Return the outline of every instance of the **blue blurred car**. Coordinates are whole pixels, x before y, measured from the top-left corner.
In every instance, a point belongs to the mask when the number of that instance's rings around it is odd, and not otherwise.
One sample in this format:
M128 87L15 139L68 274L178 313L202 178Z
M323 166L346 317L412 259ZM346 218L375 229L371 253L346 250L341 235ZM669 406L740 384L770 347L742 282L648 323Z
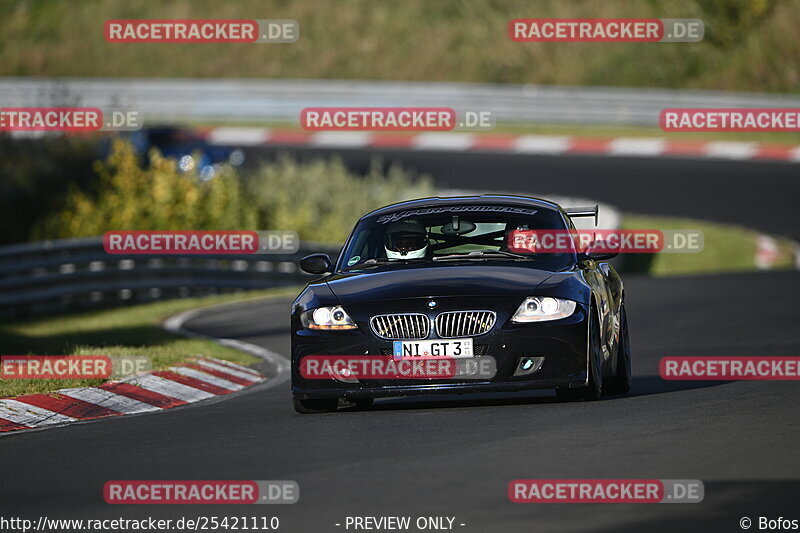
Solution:
M130 133L129 139L138 153L145 155L153 148L157 148L164 156L176 160L179 168L184 172L188 172L196 168L201 179L208 180L215 176L221 164L242 165L245 156L241 150L228 147L218 146L208 143L204 137L192 128L173 126L158 126L138 130Z

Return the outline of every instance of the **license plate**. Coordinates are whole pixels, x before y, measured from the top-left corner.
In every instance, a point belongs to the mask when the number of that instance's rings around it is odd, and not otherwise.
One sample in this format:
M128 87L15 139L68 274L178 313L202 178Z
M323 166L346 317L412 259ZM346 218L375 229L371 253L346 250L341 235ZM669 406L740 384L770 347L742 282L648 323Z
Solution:
M454 340L431 340L409 341L393 341L393 354L395 358L426 356L435 356L459 358L468 358L473 356L473 339L469 338Z

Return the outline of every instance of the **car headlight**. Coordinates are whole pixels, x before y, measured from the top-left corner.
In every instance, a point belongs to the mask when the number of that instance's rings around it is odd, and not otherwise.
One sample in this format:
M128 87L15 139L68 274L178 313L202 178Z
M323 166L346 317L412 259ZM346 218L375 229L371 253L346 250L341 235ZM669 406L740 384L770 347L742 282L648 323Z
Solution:
M547 321L559 319L570 316L575 310L576 306L576 302L571 300L549 297L527 297L519 307L512 318L512 323L523 323Z
M301 316L301 321L304 327L317 330L348 330L357 328L355 323L341 306L328 306L321 307L305 312Z

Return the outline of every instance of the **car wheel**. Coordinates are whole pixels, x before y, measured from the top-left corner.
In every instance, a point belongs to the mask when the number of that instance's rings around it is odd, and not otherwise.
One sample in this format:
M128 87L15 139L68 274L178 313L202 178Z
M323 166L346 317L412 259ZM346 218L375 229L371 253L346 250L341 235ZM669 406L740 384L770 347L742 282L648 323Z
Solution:
M336 411L338 406L338 399L301 399L293 398L293 406L295 411L302 414L309 414L331 412Z
M587 385L579 388L572 388L556 389L557 398L567 401L576 401L581 400L592 401L600 399L602 392L602 386L603 382L602 373L602 363L600 331L598 322L592 313L590 315L589 336L589 373Z
M624 305L623 305L620 312L621 313L620 336L617 348L617 361L615 374L607 379L604 385L604 392L611 394L625 394L630 391L631 383L631 356L627 320Z

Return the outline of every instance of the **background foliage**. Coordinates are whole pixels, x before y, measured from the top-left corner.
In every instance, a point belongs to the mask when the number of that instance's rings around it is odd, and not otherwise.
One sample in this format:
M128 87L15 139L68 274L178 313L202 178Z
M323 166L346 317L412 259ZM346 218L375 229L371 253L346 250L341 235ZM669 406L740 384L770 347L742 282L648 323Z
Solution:
M433 187L430 178L418 176L398 166L384 167L380 160L374 160L364 176L348 170L339 159L321 159L299 162L286 155L245 170L223 165L215 177L206 181L200 179L195 170L182 173L174 160L163 157L155 149L145 158L140 157L126 140L116 139L112 143L108 157L94 163L94 173L70 175L54 160L52 170L65 182L71 182L59 199L21 231L7 236L5 242L20 242L28 236L33 240L93 236L116 230L192 230L277 229L297 231L303 240L341 242L361 215L380 206L408 199L433 195ZM29 185L22 179L17 188L26 189ZM20 228L20 223L6 219L10 226ZM0 220L7 217L0 212Z
M404 0L400 1L344 0L328 3L313 0L244 0L236 3L213 0L148 0L63 2L58 0L8 0L0 21L0 75L39 76L314 78L447 81L506 83L698 88L729 90L796 92L800 89L800 41L797 37L800 3L795 0L550 0ZM300 39L297 43L276 45L112 44L105 42L102 30L105 19L198 19L287 18L300 22ZM510 19L537 17L701 18L705 21L706 37L701 43L514 43L507 37L507 26Z

